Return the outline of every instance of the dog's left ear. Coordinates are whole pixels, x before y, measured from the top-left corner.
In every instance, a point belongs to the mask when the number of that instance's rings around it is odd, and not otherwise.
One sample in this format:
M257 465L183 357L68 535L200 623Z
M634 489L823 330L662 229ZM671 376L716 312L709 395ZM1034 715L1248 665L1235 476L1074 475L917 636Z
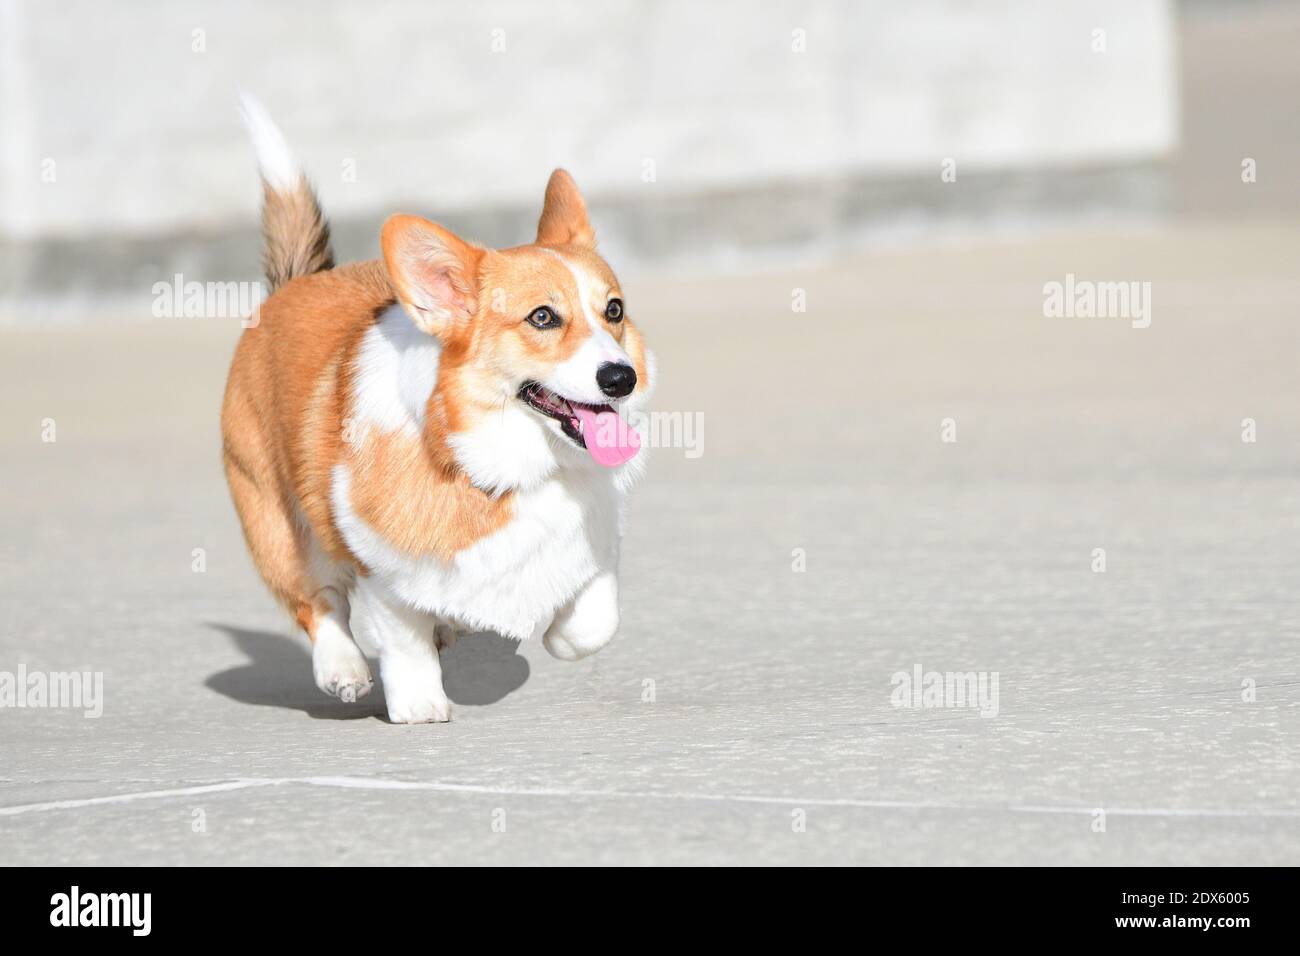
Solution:
M586 205L572 177L563 169L557 169L552 173L547 186L543 210L539 221L536 243L543 245L579 245L595 248L595 234L589 220Z

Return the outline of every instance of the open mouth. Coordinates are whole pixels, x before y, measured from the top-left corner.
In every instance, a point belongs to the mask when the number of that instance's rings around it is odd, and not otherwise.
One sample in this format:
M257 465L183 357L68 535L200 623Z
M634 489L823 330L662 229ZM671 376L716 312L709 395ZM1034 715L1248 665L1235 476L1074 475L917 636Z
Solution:
M614 467L632 458L640 447L640 437L636 431L630 428L614 408L607 404L587 404L568 399L534 381L527 381L519 390L517 397L528 406L557 422L562 432L579 447L586 449L596 462L606 467Z
M592 405L569 400L533 381L528 381L521 387L518 396L523 402L541 413L557 421L563 433L580 447L586 448L583 419L587 416L578 412L589 413L593 417L604 412L614 412L610 405Z

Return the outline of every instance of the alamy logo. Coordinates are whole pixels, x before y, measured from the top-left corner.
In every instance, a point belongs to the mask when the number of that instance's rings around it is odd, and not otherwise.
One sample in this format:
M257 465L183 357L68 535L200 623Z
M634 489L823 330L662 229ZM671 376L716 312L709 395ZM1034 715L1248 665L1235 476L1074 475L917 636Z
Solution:
M988 718L996 717L999 709L999 672L924 672L922 665L917 663L910 672L900 671L892 675L891 684L894 688L891 694L891 705L901 708L978 708L981 717Z
M0 671L0 708L30 708L81 709L85 718L99 718L103 712L103 672L56 672L28 671L25 665L20 664L17 672Z
M151 893L82 893L77 885L73 885L69 893L57 893L51 897L50 924L55 927L131 927L134 936L149 936L151 929Z
M653 448L684 449L684 458L695 459L701 457L704 451L704 417L702 412L688 413L663 411L629 412L626 425L637 430L646 444ZM614 437L605 433L605 440ZM606 424L601 424L600 429L608 428Z
M160 281L154 283L151 290L153 295L152 314L158 318L239 318L244 328L256 327L260 320L260 307L266 295L261 282L212 282L186 281L182 273L176 273L172 282Z
M1151 323L1151 283L1134 281L1097 282L1088 280L1077 280L1073 273L1067 273L1064 282L1055 281L1047 282L1043 288L1044 301L1043 314L1047 317L1084 318L1129 318L1133 328L1148 328Z

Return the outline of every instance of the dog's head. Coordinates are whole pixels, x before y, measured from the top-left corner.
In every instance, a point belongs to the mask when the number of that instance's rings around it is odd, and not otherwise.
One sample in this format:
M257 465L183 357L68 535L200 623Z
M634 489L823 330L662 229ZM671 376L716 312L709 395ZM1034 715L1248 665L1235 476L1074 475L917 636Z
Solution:
M533 486L563 466L620 468L622 475L641 466L640 435L625 419L648 395L652 368L615 273L598 253L584 201L569 173L557 169L550 178L534 244L494 251L471 244L431 221L408 215L393 216L384 224L381 241L385 262L400 301L417 327L442 341L437 387L429 402L452 450L475 484L491 492Z

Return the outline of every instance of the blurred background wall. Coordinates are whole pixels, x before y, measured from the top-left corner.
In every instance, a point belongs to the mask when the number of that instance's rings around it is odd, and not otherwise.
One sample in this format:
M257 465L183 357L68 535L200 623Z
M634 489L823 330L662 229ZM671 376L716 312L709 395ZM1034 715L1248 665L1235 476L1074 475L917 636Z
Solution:
M866 242L962 224L982 229L1062 215L1152 216L1167 210L1181 126L1180 18L1240 13L1238 3L1176 5L1170 0L853 2L849 0L591 3L502 0L471 4L390 0L279 3L142 0L126 4L0 0L0 312L28 318L50 301L117 302L178 271L204 280L255 277L258 190L251 153L237 117L236 90L245 87L263 99L316 180L343 256L371 256L382 217L397 209L425 213L490 244L528 241L547 173L559 164L574 172L596 211L604 247L620 264L702 268L760 263L774 257L822 258Z

